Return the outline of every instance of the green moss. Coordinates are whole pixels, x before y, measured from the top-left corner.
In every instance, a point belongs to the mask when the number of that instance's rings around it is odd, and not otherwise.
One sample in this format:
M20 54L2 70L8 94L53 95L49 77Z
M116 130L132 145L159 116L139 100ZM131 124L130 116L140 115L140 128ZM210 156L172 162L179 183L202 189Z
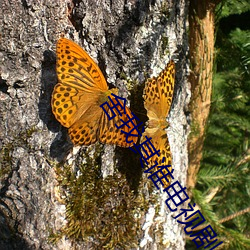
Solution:
M140 232L140 225L139 220L141 212L144 215L144 210L148 209L149 201L144 198L142 194L135 195L134 191L131 190L124 175L117 173L104 179L101 176L100 168L98 161L86 158L87 164L79 164L77 174L67 165L57 166L56 169L59 184L63 191L64 201L66 205L66 213L67 225L60 230L60 232L52 233L50 239L52 241L57 241L64 235L76 241L91 241L94 247L105 249L124 248L137 246Z
M127 82L128 78L125 73L125 72L122 71L120 74L120 79L126 80Z
M23 133L22 134L23 138L26 139L30 138L34 132L37 132L39 130L34 126L32 126L32 127L28 129Z
M170 11L169 10L169 6L167 2L168 1L163 1L161 6L160 11L161 16L165 16L167 18L169 15Z
M12 144L9 143L9 144L3 147L0 151L0 179L2 183L2 178L9 175L11 171L11 153L13 149Z
M191 132L190 130L189 138L193 138L191 137L196 136L200 134L200 127L198 123L194 121L191 123Z
M169 54L168 46L169 42L168 37L163 35L162 34L161 41L161 54L164 55Z
M126 75L124 72L121 72L120 75L120 79L124 80L126 81L126 85L129 91L130 91L135 88L135 86L139 85L138 84L138 81L136 80L132 80L128 77Z
M12 142L9 142L3 145L3 146L0 150L0 181L3 181L2 177L3 178L9 178L7 177L11 174L12 168L12 157L11 157L13 150L17 147L24 147L30 149L30 147L27 140L29 139L36 130L34 127L31 128L17 135L15 135Z

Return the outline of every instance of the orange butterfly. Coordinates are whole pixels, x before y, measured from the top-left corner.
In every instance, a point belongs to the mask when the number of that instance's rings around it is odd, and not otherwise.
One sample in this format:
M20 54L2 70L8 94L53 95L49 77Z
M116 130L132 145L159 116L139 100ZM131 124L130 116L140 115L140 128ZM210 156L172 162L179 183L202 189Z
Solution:
M114 88L109 90L105 79L101 71L97 65L83 49L75 43L65 38L59 38L56 49L57 59L57 67L58 83L54 88L52 96L52 110L57 120L65 127L69 128L68 132L72 142L76 145L89 145L99 141L108 144L114 144L123 147L129 147L136 143L138 138L138 133L135 129L128 137L125 133L135 126L129 119L133 117L129 108L125 106L125 110L118 106L120 113L115 109L110 110L111 102L108 97L110 97L115 104L119 103L123 106L122 102L114 98L111 94L118 95L118 89ZM106 112L112 117L112 110L116 116L111 121L100 106L103 102L108 102L109 106L105 106ZM128 126L122 126L126 121ZM124 127L119 129L115 125ZM133 122L136 123L134 118Z
M172 100L174 88L175 70L175 66L173 61L170 61L167 65L165 69L160 73L158 77L154 77L146 81L144 90L143 94L144 102L145 109L147 110L147 115L149 119L147 123L147 127L144 132L141 139L141 143L145 141L147 136L148 138L152 138L151 142L154 146L156 150L160 150L160 156L155 155L148 159L148 167L153 167L157 161L159 167L163 166L172 165L170 147L167 135L164 129L168 127L168 121L167 123L166 118L169 112ZM165 188L170 185L170 180L171 178L167 175L168 183L166 179L162 179ZM167 168L171 173L172 166ZM167 174L167 172L164 168L162 173ZM146 157L145 153L142 149L142 154ZM159 172L158 176L161 177L162 176ZM147 152L150 155L149 149ZM165 158L165 161L162 159Z

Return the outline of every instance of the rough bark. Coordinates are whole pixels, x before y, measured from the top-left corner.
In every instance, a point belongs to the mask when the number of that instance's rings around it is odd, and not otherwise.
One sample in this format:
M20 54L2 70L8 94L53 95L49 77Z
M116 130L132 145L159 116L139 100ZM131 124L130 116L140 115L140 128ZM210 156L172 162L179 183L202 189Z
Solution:
M62 191L66 185L63 177L66 172L78 173L80 164L87 161L91 169L101 170L99 178L96 183L104 183L103 176L113 184L112 195L108 204L117 204L122 198L128 207L128 196L141 194L145 201L139 202L137 207L131 207L131 211L137 209L139 214L135 221L138 225L136 233L128 236L135 242L134 246L143 249L184 249L184 232L168 210L164 202L166 198L162 193L156 191L148 184L149 180L141 172L139 162L129 150L119 149L109 146L96 145L88 147L74 148L67 138L67 131L59 125L52 114L50 103L52 90L57 81L55 66L55 45L58 38L63 34L82 45L98 63L109 83L119 88L121 95L131 100L131 108L145 122L145 116L140 116L139 111L143 105L141 94L145 78L162 70L171 56L176 62L176 78L175 95L169 119L170 125L168 132L173 158L174 177L185 187L187 163L187 135L188 127L184 111L189 99L187 79L187 45L186 26L187 4L184 0L174 1L121 1L66 1L0 0L0 15L0 56L1 60L0 71L0 143L1 151L0 162L1 166L0 177L1 181L0 192L1 201L0 206L0 249L103 249L97 234L81 241L63 236L56 242L48 241L52 234L60 231L66 224L65 217L69 191ZM122 245L111 246L117 249L132 249L129 241ZM114 229L118 227L110 217L110 224ZM98 200L97 193L92 196ZM114 180L119 182L118 186Z
M195 0L191 0L189 10L189 20L190 34L189 38L190 50L190 55L191 73L189 77L189 80L191 84L191 91L192 95L189 106L192 122L191 131L188 142L189 162L187 186L190 189L194 188L196 184L197 174L199 170L202 157L202 152L204 140L206 125L210 109L212 88L213 67L214 51L214 29L215 9L217 1L206 0L198 2Z

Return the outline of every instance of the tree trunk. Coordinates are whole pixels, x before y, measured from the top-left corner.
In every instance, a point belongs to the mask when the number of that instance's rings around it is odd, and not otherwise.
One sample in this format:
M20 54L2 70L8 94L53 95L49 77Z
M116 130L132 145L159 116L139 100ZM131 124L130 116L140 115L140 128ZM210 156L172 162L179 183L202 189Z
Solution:
M120 96L129 98L131 109L142 121L146 121L146 113L141 114L143 107L142 91L146 77L158 74L172 57L176 63L176 82L173 103L169 118L170 126L167 131L173 157L174 177L185 187L187 160L187 134L188 128L184 110L189 101L187 78L187 33L186 28L187 4L185 0L172 1L136 1L132 0L126 1L63 1L1 0L0 13L1 42L0 47L0 100L1 104L0 141L1 152L0 159L1 198L0 209L0 249L102 249L106 247L110 249L184 249L185 241L184 232L165 205L166 196L161 192L157 192L141 169L139 157L130 150L100 144L84 147L75 147L68 141L67 132L55 119L51 111L51 93L57 81L55 66L55 44L62 34L78 43L97 61L109 84L118 87Z
M202 152L204 140L206 125L210 109L212 88L213 67L214 53L214 28L215 10L216 4L220 1L207 0L199 2L195 0L190 0L189 15L190 37L189 35L190 53L191 73L189 77L189 80L191 84L191 90L192 96L189 107L191 115L192 121L191 131L188 142L189 160L187 187L191 189L195 187L196 184L197 174L199 170L202 157Z

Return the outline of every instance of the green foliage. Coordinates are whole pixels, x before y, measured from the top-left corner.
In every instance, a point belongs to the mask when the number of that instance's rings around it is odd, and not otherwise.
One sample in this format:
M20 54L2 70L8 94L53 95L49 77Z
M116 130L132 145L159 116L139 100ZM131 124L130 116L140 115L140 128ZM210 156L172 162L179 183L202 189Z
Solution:
M240 14L249 10L250 10L250 7L249 0L223 0L220 6L218 7L222 8L221 14L220 15L221 17L225 17L234 14Z
M246 38L250 36L250 32L248 31L244 32L239 30L231 32L230 37L224 45L218 52L217 59L217 65L224 65L217 67L218 71L214 78L213 102L211 108L211 114L210 116L206 139L204 157L204 161L206 165L229 165L233 158L235 158L242 154L246 153L248 143L250 127L250 110L249 106L250 102L250 79L249 75L250 69L245 59L250 57L250 51L247 46L243 50L243 46L246 45ZM231 55L235 60L230 60Z
M249 74L250 42L250 30L243 31L238 28L230 32L229 36L224 35L219 29L217 36L216 58L217 70L219 72L230 72L232 77L234 76L238 82L242 80L242 78L247 76L244 74ZM231 77L228 76L226 79L222 78L223 81ZM223 73L221 77L226 76ZM236 73L241 73L244 75L238 74ZM244 80L249 80L248 78Z

